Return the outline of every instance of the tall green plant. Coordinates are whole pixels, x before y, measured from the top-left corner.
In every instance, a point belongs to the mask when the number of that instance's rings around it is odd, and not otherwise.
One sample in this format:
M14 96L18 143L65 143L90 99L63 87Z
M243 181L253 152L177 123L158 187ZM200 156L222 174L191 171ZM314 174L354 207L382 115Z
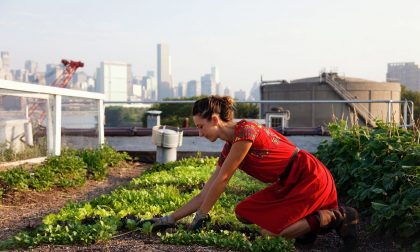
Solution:
M367 216L371 216L371 223L374 230L382 231L387 234L407 240L420 235L420 149L419 137L420 132L416 130L407 130L394 125L377 122L378 127L371 129L354 125L351 129L346 128L346 122L341 121L329 125L332 138L330 142L325 141L318 148L317 156L331 171L336 181L339 192L344 195Z

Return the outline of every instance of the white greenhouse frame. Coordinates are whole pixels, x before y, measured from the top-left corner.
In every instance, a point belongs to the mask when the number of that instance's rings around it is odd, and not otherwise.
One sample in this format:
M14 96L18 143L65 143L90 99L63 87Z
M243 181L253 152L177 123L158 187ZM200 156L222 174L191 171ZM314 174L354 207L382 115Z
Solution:
M101 93L74 90L50 86L46 86L6 80L0 80L0 88L0 95L4 95L35 98L46 99L48 104L47 109L47 116L48 120L47 127L47 143L48 153L51 155L60 155L61 151L61 138L62 96L91 99L95 100L97 105L97 113L98 121L97 125L98 139L98 145L101 146L104 142L104 101L105 95ZM1 91L2 90L8 90L5 92Z

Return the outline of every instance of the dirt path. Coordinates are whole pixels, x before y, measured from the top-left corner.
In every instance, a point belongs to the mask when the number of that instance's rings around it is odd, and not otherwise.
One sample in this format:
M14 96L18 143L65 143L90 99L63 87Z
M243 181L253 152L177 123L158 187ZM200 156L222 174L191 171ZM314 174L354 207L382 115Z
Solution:
M111 169L108 179L101 181L88 181L83 187L64 190L54 190L40 193L31 191L25 192L17 192L3 199L3 203L0 207L0 241L8 238L20 231L28 227L34 227L41 223L43 217L47 214L57 212L69 201L86 201L110 192L119 186L126 184L132 179L140 175L140 174L151 165L141 163L134 163L130 167L124 168L117 168ZM123 235L119 235L109 241L99 243L87 246L49 245L44 245L29 251L161 251L176 252L191 251L204 252L225 251L225 250L206 247L197 245L189 246L178 246L161 244L157 237L149 237L139 233L131 233ZM371 252L388 251L400 251L395 243L391 240L387 240L380 237L375 237L367 231L367 220L362 220L359 230L360 242L358 251L367 251ZM296 245L297 251L338 251L342 244L341 240L334 232L318 236L315 244L309 245Z

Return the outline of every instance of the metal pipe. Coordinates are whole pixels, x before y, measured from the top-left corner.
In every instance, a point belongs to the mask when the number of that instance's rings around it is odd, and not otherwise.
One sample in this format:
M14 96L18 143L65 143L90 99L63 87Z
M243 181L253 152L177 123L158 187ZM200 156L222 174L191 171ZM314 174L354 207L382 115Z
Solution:
M105 136L111 137L124 136L152 136L152 128L130 127L105 127ZM295 135L315 135L328 136L329 132L327 128L322 126L320 127L287 127L283 129L279 128L272 128L286 136ZM62 128L62 136L76 136L97 137L98 134L96 129L92 128L93 129ZM199 136L199 130L196 128L180 128L183 132L183 137L195 136ZM45 136L45 128L37 128L35 136L39 137L41 136Z
M258 103L262 104L267 103L390 103L388 102L395 103L403 103L406 101L398 100L267 100L251 101L247 101L239 100L235 103ZM169 100L165 101L104 101L104 104L187 104L196 102L194 100Z
M408 123L407 112L408 103L406 99L403 106L403 122L404 128L407 128Z

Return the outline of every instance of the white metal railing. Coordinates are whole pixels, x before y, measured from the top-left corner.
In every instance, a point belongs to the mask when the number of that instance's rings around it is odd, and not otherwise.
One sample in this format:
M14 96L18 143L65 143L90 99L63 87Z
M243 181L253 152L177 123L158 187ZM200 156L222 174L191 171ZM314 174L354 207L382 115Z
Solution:
M101 93L89 92L56 87L39 85L0 79L0 95L4 95L45 99L47 102L47 116L48 120L47 127L47 143L48 153L54 155L59 155L61 152L61 123L62 97L65 96L80 98L92 99L96 101L98 122L97 124L98 138L98 145L102 145L104 142L104 103L103 103L105 96Z
M326 103L333 104L346 103L350 104L355 103L355 104L362 103L382 103L387 104L387 117L386 122L388 123L392 122L392 114L393 104L403 104L403 114L402 123L400 123L400 126L407 127L412 127L414 122L414 102L407 100L263 100L247 101L239 100L235 103L246 103L269 104L273 103L284 104L307 104ZM195 102L195 100L165 100L163 101L104 101L104 105L121 104L186 104L190 103L191 104Z

